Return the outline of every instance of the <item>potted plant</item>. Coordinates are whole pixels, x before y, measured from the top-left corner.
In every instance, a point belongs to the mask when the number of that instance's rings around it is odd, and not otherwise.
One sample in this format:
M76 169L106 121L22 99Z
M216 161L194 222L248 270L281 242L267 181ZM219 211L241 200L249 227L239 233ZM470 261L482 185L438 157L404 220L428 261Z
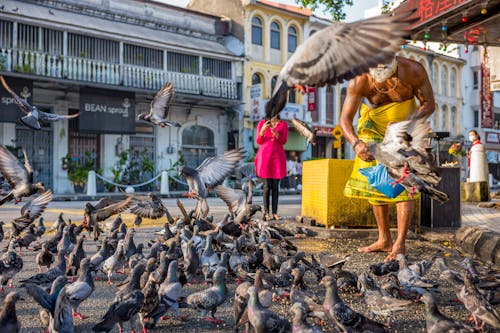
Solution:
M83 191L87 182L88 176L89 171L94 170L97 172L91 152L86 151L84 156L81 157L74 155L73 156L69 154L64 157L62 161L63 169L66 169L68 172L68 179L73 183L74 189L76 193L83 193Z

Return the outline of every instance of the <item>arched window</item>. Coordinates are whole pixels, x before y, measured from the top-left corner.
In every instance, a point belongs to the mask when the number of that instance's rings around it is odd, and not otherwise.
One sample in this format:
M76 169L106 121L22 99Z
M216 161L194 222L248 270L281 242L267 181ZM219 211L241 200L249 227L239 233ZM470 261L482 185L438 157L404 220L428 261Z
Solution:
M290 26L288 29L288 52L293 52L296 50L297 46L297 31L294 26Z
M457 96L456 91L456 79L457 73L455 68L454 67L451 71L450 76L450 90L451 88L450 96L455 97Z
M273 76L271 80L271 96L273 92L277 81L277 76Z
M455 106L453 106L452 108L451 106L450 119L450 131L453 136L457 127L457 110Z
M280 27L278 23L274 22L272 22L271 25L270 38L271 36L271 48L279 50L280 48Z
M185 165L191 167L196 167L202 163L207 157L215 156L214 137L213 131L206 127L197 125L193 125L183 130L182 137L182 151Z
M262 23L261 19L257 17L253 17L252 22L252 44L258 45L262 45Z
M289 92L288 98L288 102L292 103L296 103L296 91L294 89L290 89Z
M432 130L435 131L438 127L439 129L438 118L439 113L440 115L440 110L439 105L435 104L435 109L430 118L431 126Z
M255 73L252 76L252 85L261 83L262 82L261 80L261 76L259 74Z
M441 95L448 95L447 86L448 70L446 66L443 66L442 70L441 71L440 81L441 85L441 92L440 90Z
M438 79L437 81L438 75L438 67L437 63L433 63L432 68L432 75L431 79L432 81L432 85L434 89L434 92L437 93L438 85Z
M449 126L448 121L448 107L445 105L442 106L441 115L441 129L446 130L447 130Z

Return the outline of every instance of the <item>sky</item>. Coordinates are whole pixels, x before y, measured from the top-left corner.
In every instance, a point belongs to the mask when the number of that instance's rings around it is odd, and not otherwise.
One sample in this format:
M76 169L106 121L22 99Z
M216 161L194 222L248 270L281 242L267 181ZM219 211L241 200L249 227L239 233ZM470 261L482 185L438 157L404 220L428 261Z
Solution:
M354 6L348 6L345 8L346 16L346 21L348 22L360 20L364 17L364 12L366 9L375 7L380 0L354 0ZM154 1L162 2L181 7L185 7L190 0L156 0ZM270 0L278 3L282 3L287 4L296 5L296 2L293 0ZM314 13L318 16L323 17L329 17L328 13L323 13L321 11Z

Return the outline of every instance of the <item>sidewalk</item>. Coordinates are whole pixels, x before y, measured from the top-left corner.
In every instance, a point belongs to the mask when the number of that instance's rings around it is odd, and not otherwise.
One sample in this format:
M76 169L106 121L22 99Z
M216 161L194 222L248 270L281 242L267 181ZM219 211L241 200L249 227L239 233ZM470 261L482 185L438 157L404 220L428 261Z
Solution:
M481 227L495 232L500 233L500 209L496 208L482 208L478 207L478 203L462 202L462 227L468 226Z

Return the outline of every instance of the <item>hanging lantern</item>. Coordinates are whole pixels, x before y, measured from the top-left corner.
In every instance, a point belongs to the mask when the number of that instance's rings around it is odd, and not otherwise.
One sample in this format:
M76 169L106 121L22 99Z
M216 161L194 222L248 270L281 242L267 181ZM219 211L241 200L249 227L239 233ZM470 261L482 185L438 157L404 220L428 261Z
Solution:
M428 32L425 32L424 35L424 39L429 39L430 35Z
M487 13L487 9L485 8L484 8L481 10L481 14L484 15L488 14Z
M447 25L443 24L441 28L442 31L445 32L447 31Z
M465 16L464 15L461 19L462 24L463 23L466 23L468 20L469 19Z

